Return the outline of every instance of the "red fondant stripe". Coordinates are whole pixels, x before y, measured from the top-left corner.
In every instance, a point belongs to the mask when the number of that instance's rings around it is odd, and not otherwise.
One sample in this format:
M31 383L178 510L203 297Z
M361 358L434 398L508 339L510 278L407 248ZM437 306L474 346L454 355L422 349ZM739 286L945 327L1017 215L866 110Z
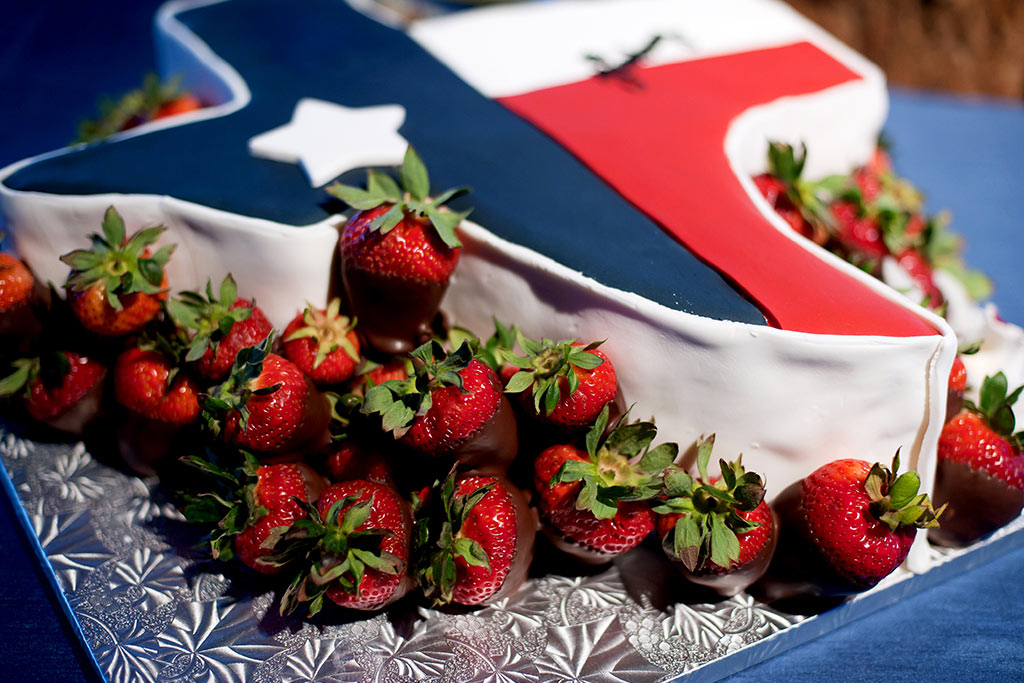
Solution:
M688 248L730 278L760 305L769 320L786 330L824 334L910 336L937 334L919 317L824 262L780 233L759 211L743 189L725 158L724 141L730 123L748 108L786 96L813 93L860 77L810 43L798 44L641 69L633 72L643 87L631 87L615 77L602 77L502 99L503 104L544 130Z

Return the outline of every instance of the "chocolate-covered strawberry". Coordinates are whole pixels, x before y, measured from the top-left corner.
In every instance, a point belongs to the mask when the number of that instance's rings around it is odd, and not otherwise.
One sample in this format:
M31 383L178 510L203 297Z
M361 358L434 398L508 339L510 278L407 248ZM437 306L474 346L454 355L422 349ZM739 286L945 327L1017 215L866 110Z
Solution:
M539 422L566 431L578 430L592 424L603 408L614 400L617 394L617 381L614 368L606 356L597 347L603 342L596 342L586 345L571 341L554 342L550 339L543 339L539 342L517 332L516 337L524 356L506 353L501 356L516 372L508 377L505 390L509 393L519 393L524 411Z
M370 481L354 480L331 485L322 492L308 519L295 523L294 531L286 535L283 556L303 556L303 567L282 597L281 613L291 612L301 604L308 603L308 611L311 616L320 611L325 597L343 607L360 610L380 609L403 596L414 583L408 571L412 521L408 503L391 487Z
M0 381L0 396L20 396L29 415L34 419L54 429L76 435L81 435L86 425L97 417L100 410L104 380L107 374L106 367L92 358L72 351L56 350L45 350L35 357L14 360L10 374Z
M417 579L426 596L433 599L435 606L453 603L470 606L490 603L514 592L525 580L532 558L537 525L536 513L529 506L525 495L502 476L481 475L473 473L458 475L453 470L442 485L429 492L426 504L417 511L414 538Z
M897 476L899 461L898 451L890 468L854 459L837 460L822 466L781 493L771 505L779 517L781 526L780 543L769 569L757 586L759 595L767 600L846 595L869 589L891 573L905 560L919 528L935 528L943 509L934 510L927 494L918 493L920 480L916 472L907 472Z
M419 363L414 375L405 380L389 380L368 390L362 410L365 414L381 414L384 430L391 432L415 453L433 459L446 459L435 463L446 471L453 460L464 465L494 471L505 471L516 455L518 448L516 421L497 375L484 362L474 359L472 346L467 342L448 355L438 341L431 341L414 350L412 356Z
M195 379L186 372L181 372L172 354L161 350L154 344L143 342L142 346L132 346L119 355L113 369L114 397L123 410L116 423L117 438L122 457L133 470L143 475L154 474L156 463L169 452L173 438L183 428L198 421L201 411L199 401L200 388Z
M240 561L256 571L267 574L278 573L285 565L281 557L275 555L278 541L295 522L306 517L306 509L300 502L314 502L325 486L323 479L307 466L301 463L262 465L249 453L241 452L242 461L238 467L228 470L208 460L194 456L188 456L182 460L210 476L209 490L187 495L183 511L188 521L210 527L208 542L214 558L225 562L236 556Z
M107 336L119 336L136 331L160 313L161 301L166 298L167 285L164 269L176 245L165 245L150 255L149 249L166 229L162 226L144 228L127 238L123 219L113 207L109 207L102 221L102 234L91 234L92 248L76 250L61 256L61 260L72 268L66 283L70 306L84 327L94 333Z
M657 528L664 552L690 581L709 587L726 597L739 593L761 576L767 568L778 540L778 526L764 498L764 488L761 476L745 470L739 460L730 463L720 459L721 476L715 480L709 477L708 466L714 442L714 435L697 442L698 479L675 466L670 466L664 473L665 487L661 497L651 508L658 514Z
M330 480L335 483L356 479L361 479L384 484L393 485L394 479L390 461L385 458L372 447L360 443L352 439L347 438L331 443L325 450L323 464L323 468Z
M534 464L534 481L545 533L558 548L585 562L596 564L606 562L638 545L654 529L654 516L647 502L661 489L661 474L679 453L676 444L666 443L650 449L657 428L650 422L620 423L602 439L607 426L609 410L606 405L586 437L586 451L571 444L554 445L541 452Z
M938 504L949 504L940 528L929 531L929 539L944 545L959 546L965 545L993 531L1019 516L1024 504L1024 432L1014 433L1015 421L1013 406L1024 388L1018 388L1009 394L1006 376L1001 372L985 379L981 386L979 403L965 401L963 410L944 426L939 439L935 499Z
M238 352L243 348L259 344L273 331L273 327L261 309L251 300L239 297L236 283L229 273L219 287L218 297L214 295L211 283L207 282L205 297L198 292L184 291L168 303L168 310L175 321L181 327L194 332L185 358L186 362L195 362L197 370L203 378L213 381L223 380L231 370Z
M239 447L253 451L262 459L296 458L325 446L329 440L330 406L327 399L297 367L285 358L269 352L272 337L268 336L259 346L247 347L238 352L232 371L225 382L211 389L204 401L210 427L227 441Z
M443 206L447 201L465 192L464 188L448 190L432 197L427 169L411 146L399 171L399 183L386 174L370 170L366 190L337 183L329 187L328 192L358 210L345 224L340 241L342 281L351 313L360 320L360 330L372 347L386 353L406 353L419 341L431 335L431 325L459 257L461 243L455 231L469 212L454 212Z
M319 386L334 385L348 380L353 374L360 360L360 346L355 330L355 321L340 314L341 299L334 298L324 310L308 306L289 323L283 334L283 351L285 356L294 363Z

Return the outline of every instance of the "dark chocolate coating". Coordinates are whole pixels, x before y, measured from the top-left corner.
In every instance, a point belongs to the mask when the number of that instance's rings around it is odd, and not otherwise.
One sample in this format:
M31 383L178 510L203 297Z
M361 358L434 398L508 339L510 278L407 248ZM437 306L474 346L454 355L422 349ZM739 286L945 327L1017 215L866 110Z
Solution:
M779 536L779 519L773 509L773 525L768 542L752 560L731 572L719 574L704 572L691 572L676 558L669 554L671 562L689 581L709 588L723 597L731 597L741 592L764 575L768 568L777 547Z
M380 276L353 266L343 258L342 269L342 279L347 299L352 315L358 319L358 331L372 348L390 355L409 353L422 339L429 339L432 333L431 324L437 313L442 298L448 286L448 281L434 282Z
M929 531L928 540L940 545L958 547L966 545L996 530L1018 516L1024 506L1024 491L967 464L939 458L933 505L938 507L945 503L949 504L939 520L940 526Z
M501 393L498 408L489 420L472 436L458 447L452 454L456 462L463 466L471 467L483 474L505 474L518 452L518 437L517 422L511 405L505 395Z

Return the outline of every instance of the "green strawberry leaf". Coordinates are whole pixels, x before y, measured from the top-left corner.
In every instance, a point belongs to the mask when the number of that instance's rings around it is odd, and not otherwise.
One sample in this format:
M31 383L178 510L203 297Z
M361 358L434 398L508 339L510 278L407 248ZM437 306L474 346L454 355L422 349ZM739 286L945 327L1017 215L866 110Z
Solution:
M1012 435L1015 427L1015 415L1010 405L1004 403L993 413L989 419L992 427L997 433L1004 435Z
M711 519L710 548L711 561L723 568L730 568L731 562L739 558L740 550L739 540L734 532L728 527L720 516L714 515Z
M708 467L715 440L715 434L709 436L700 438L697 443L697 466L701 481L706 483L710 481L708 474Z
M733 490L736 484L736 474L731 465L725 459L720 459L719 463L722 481L724 483L727 490Z
M383 551L378 555L364 549L353 548L350 552L365 565L377 571L391 575L395 575L399 574L403 563L400 558L393 554Z
M182 510L185 517L190 523L205 524L214 524L220 521L224 514L224 508L215 500L208 497L190 497Z
M462 244L455 231L456 229L470 213L471 211L455 212L433 209L426 212L431 223L444 243L451 248L460 248Z
M486 568L490 571L489 557L482 545L476 541L465 537L461 537L454 540L452 547L454 554L464 559L469 566L481 566Z
M673 463L678 454L678 446L673 443L663 443L650 450L642 456L639 462L640 471L646 474L658 474L662 472Z
M653 423L647 422L638 422L630 424L622 425L611 431L601 449L620 454L628 458L635 456L644 450L651 442L656 435L657 430Z
M697 522L692 516L684 515L677 520L673 534L673 550L675 554L689 571L696 571L700 557L700 549L703 542L703 535Z
M397 203L401 201L402 195L402 191L397 182L390 176L384 173L374 170L368 170L367 192L371 195L381 198L382 202L388 201Z
M386 234L401 222L405 215L404 210L401 204L395 204L389 210L373 219L370 223L368 227L370 231L378 231L382 234Z
M595 354L581 351L577 351L570 354L568 358L569 363L582 369L593 369L599 367L605 360Z
M34 361L29 359L20 359L11 364L15 368L12 373L0 380L0 396L7 396L14 395L27 385L32 374L38 371L38 361Z
M340 530L345 534L350 534L362 525L369 519L372 509L374 498L372 495L370 498L354 504L346 510L340 522Z
M440 206L455 198L466 194L470 192L469 187L458 187L446 190L433 198L432 204L435 206Z
M533 381L533 373L524 371L519 371L510 378L505 388L505 392L514 394L524 391L532 385Z
M889 489L890 505L894 509L899 509L903 508L910 503L917 494L920 487L920 476L915 472L906 472L898 477Z
M665 483L667 495L672 498L685 496L688 497L692 495L694 487L694 482L692 477L686 472L680 468L675 466L670 466L665 472Z
M407 148L402 165L399 170L401 184L416 201L423 201L429 193L429 177L425 165L411 144Z
M980 408L985 415L990 415L994 413L1004 401L1008 387L1007 377L999 371L996 375L984 378L980 393Z
M377 195L357 187L346 185L339 183L335 183L325 189L328 193L344 202L353 208L359 210L367 210L375 208L386 202L386 199Z
M107 243L114 248L120 248L125 241L126 231L123 219L113 206L107 208L101 224L102 230Z
M605 405L596 420L594 424L588 432L585 441L587 450L592 459L596 459L597 455L598 444L606 429L609 418L609 406Z
M570 459L565 461L551 480L550 485L553 486L559 483L578 481L588 476L592 477L596 474L595 467L593 463Z

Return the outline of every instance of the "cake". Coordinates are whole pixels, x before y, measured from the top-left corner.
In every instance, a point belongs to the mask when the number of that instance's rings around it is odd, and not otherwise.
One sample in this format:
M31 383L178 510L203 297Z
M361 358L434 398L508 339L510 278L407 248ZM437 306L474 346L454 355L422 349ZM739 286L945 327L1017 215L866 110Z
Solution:
M718 453L743 453L746 465L765 473L770 497L821 464L845 456L885 462L898 447L929 488L957 338L947 322L793 233L760 196L749 178L764 170L768 139L808 144L810 176L847 171L869 159L886 112L885 79L875 67L778 2L735 0L708 5L657 0L570 1L484 9L419 22L403 33L338 1L311 0L297 13L268 0L174 3L164 6L156 25L163 72L182 75L188 88L214 107L132 130L99 144L71 147L0 170L0 203L18 251L44 279L61 282L67 274L55 256L76 247L111 203L133 224L163 223L179 249L168 271L175 288L196 290L230 272L280 328L294 315L296 301L323 305L329 296L340 218L330 212L323 186L334 179L360 183L366 166L397 164L407 141L427 160L437 187L470 181L475 212L462 229L463 257L442 306L448 320L485 333L494 314L538 336L603 338L635 415L655 415L661 437L688 447L702 434L716 432ZM972 326L992 330L994 317L982 322L966 307ZM1008 326L1007 358L1021 357ZM269 45L250 36L276 36Z

